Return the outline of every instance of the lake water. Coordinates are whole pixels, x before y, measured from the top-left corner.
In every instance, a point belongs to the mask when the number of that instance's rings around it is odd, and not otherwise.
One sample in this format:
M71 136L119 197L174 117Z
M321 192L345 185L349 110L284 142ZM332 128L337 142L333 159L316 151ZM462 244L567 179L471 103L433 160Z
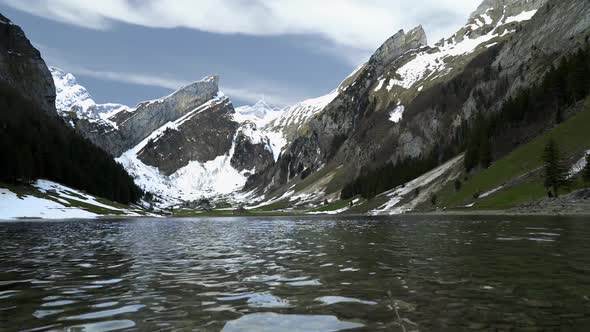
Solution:
M429 217L357 218L221 218L91 221L18 222L0 223L0 331L38 330L101 331L122 330L203 331L458 331L466 330L590 331L590 222L589 218Z

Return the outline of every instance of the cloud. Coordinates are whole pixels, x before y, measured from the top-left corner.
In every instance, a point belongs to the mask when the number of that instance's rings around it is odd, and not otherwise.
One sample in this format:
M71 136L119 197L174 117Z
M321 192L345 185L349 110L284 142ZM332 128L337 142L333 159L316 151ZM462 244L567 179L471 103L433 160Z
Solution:
M119 22L156 28L172 28L181 27L222 34L243 34L261 36L292 34L315 35L326 39L335 44L357 49L374 50L388 37L401 28L409 29L418 24L423 24L433 41L450 34L465 20L466 15L475 9L480 0L423 0L418 4L412 0L204 0L113 0L91 1L69 0L0 0L7 5L25 12L57 21L92 29L111 29L115 22ZM449 17L453 19L440 19L440 16ZM460 22L454 18L462 18Z
M162 77L161 76L123 72L117 72L96 70L74 65L63 65L61 62L58 66L61 68L67 68L67 71L71 72L76 76L85 76L103 80L147 86L159 87L172 90L176 90L194 82ZM273 105L282 106L290 104L299 99L285 95L287 90L278 86L269 84L265 87L261 87L259 82L259 86L255 89L227 86L222 85L219 89L234 100L239 100L250 103L254 103L262 99Z
M94 78L119 82L128 83L139 85L159 87L175 90L182 86L190 84L190 82L179 80L163 78L158 76L154 76L142 74L117 72L105 71L98 71L82 67L71 66L67 69L74 72L77 75L82 75Z
M82 67L71 66L70 69L75 75L81 75L99 79L148 86L158 87L175 90L194 82L168 78L164 78L160 76L124 72L97 71ZM288 89L281 89L276 86L269 86L255 88L253 89L249 88L235 87L222 85L219 89L231 98L251 103L254 103L262 99L273 105L282 106L290 104L299 99L285 95L283 90Z
M162 88L174 91L195 81L153 73L142 73L91 68L85 65L78 65L79 61L72 59L68 53L32 39L32 44L41 51L48 65L58 67L77 76L84 76L100 80ZM286 106L310 97L296 87L284 85L284 83L248 77L245 84L224 84L224 80L221 76L220 90L231 98L233 102L255 103L262 99L273 106Z

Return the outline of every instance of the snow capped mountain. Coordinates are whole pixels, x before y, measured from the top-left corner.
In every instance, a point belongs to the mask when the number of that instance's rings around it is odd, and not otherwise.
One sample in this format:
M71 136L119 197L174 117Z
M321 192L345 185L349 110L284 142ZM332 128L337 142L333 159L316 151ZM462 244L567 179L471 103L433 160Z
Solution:
M231 162L236 150L237 132L233 136L230 149L225 153L211 160L203 162L192 160L185 166L178 169L171 174L166 175L157 167L146 164L141 158L142 153L161 143L170 132L183 130L183 125L192 120L198 115L208 111L215 107L226 107L231 104L228 98L220 92L216 97L176 120L167 123L153 132L133 148L126 152L117 159L136 180L137 184L145 190L165 199L165 205L176 204L186 201L194 201L205 197L210 198L230 194L241 189L246 182L247 178L251 173L247 170L238 171ZM182 149L182 145L177 148Z
M55 81L59 114L81 133L112 153L116 159L133 176L140 187L162 199L166 205L207 198L225 197L230 199L238 197L234 194L242 189L250 176L267 168L278 159L285 146L294 138L299 130L337 96L337 91L321 97L307 100L281 109L270 106L263 99L252 106L245 106L234 109L229 99L217 89L218 78L212 76L178 90L168 96L140 103L133 108L115 104L96 104L89 91L77 82L75 76L52 66L51 72ZM158 122L152 116L159 111Z
M66 116L68 112L74 112L78 118L93 119L106 119L111 116L114 111L121 110L128 107L118 104L97 104L93 99L87 89L78 83L75 76L57 67L48 67L53 78L56 90L56 107L58 112L62 117Z
M234 109L229 98L218 90L218 77L212 76L181 88L167 96L140 103L133 108L113 104L97 105L85 88L78 83L73 75L56 68L51 68L57 87L59 114L83 135L113 154L117 161L123 165L141 188L152 193L161 200L162 205L180 204L184 202L230 195L242 189L249 176L270 166L278 156L273 155L274 146L261 128L281 115L283 111L271 107L262 101L253 106Z
M51 73L53 77L56 89L56 106L59 112L68 111L75 107L79 107L81 109L81 113L86 113L90 107L96 104L87 90L82 86L78 84L76 79L73 75L62 70L56 67L49 67Z
M264 100L259 100L255 105L249 106L245 106L239 107L235 109L236 113L234 117L238 122L242 123L248 121L255 123L258 127L263 127L275 119L279 117L284 113L282 109L275 108L268 105Z

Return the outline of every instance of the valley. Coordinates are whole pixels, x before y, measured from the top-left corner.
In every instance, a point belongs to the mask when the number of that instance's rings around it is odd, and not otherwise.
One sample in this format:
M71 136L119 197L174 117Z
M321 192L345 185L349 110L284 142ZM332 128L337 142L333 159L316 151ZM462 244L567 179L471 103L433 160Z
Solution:
M283 107L275 107L262 100L251 106L234 107L231 98L219 88L221 77L213 75L182 87L169 95L127 106L116 103L98 104L67 68L41 68L41 82L47 86L50 77L55 89L55 112L68 127L103 150L131 176L144 196L133 205L149 213L165 215L298 214L362 214L439 213L446 211L508 211L541 199L545 196L541 156L544 143L553 136L564 149L566 166L584 168L583 158L590 144L583 136L589 107L585 101L590 91L587 46L590 33L589 8L584 1L514 1L486 0L469 17L466 24L449 38L430 44L423 26L394 34L379 47L366 63L361 65L328 94ZM580 175L576 172L573 185L563 189L565 194L588 187ZM522 106L522 94L529 94L535 102ZM574 79L579 81L576 89L569 88ZM486 151L473 152L475 146Z

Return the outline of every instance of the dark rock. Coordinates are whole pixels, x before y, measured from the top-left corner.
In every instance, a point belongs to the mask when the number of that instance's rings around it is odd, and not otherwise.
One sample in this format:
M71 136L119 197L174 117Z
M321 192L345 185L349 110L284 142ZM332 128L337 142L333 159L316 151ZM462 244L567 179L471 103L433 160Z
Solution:
M224 100L189 118L179 128L166 130L157 140L148 143L138 154L139 159L148 165L156 167L165 175L169 175L193 161L206 162L228 153L233 143L234 135L239 125L233 121L232 115L235 111L229 99L225 98Z
M45 112L57 116L55 105L56 94L53 79L39 51L35 48L31 44L20 27L14 24L0 13L0 81L5 82L17 90L24 96L28 98L41 108Z
M253 142L251 137L247 136L241 129L237 134L234 153L231 160L231 165L239 171L247 170L252 171L252 174L266 169L274 165L274 159L272 151L268 147L269 142ZM245 126L251 126L251 124L245 124Z

